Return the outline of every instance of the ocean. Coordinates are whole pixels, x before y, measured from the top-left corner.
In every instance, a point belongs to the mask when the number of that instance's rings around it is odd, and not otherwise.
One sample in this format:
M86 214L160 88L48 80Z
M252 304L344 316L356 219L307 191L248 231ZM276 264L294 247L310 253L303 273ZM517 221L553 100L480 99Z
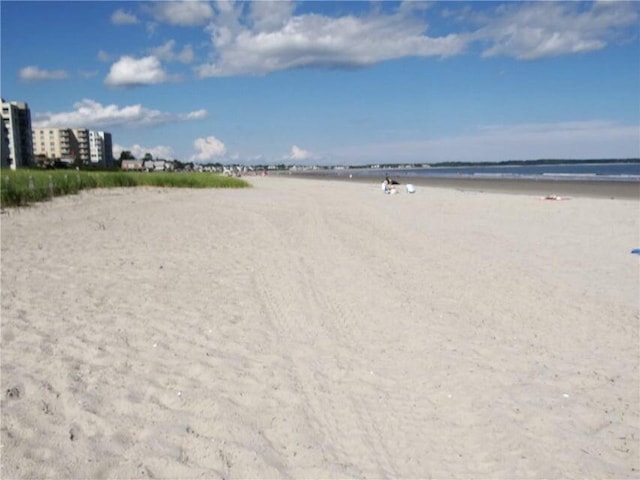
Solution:
M508 179L552 180L579 181L640 182L640 161L633 163L617 163L583 164L577 163L542 165L492 166L438 167L424 168L390 168L368 169L351 169L347 172L356 176L364 175L369 176L387 174L392 177L404 177L473 178Z

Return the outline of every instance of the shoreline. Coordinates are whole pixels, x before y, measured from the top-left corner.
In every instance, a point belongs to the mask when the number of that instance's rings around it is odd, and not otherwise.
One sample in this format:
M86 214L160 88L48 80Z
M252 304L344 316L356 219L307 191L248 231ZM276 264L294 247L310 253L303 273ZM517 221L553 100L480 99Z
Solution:
M636 200L640 200L640 182L587 181L516 179L457 178L423 177L391 177L400 182L401 186L410 183L416 186L450 189L465 191L504 193L523 195L535 195L539 196L554 195L593 198L602 198ZM357 175L349 178L348 173L279 173L277 176L321 180L342 181L356 183L380 183L384 178L384 171L377 175Z

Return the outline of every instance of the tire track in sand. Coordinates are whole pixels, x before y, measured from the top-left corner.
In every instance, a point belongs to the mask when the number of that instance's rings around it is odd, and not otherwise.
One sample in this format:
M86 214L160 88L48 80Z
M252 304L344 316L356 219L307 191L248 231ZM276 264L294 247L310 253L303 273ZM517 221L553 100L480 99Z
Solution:
M333 248L343 248L331 235L322 210L309 207L295 221L293 228L288 228L286 237L277 227L270 231L279 238L269 243L275 248L285 248L291 244L305 245L305 235L320 231L329 232L328 238L316 239L313 244L322 246L321 251L297 248L298 258L289 255L290 261L285 265L274 265L256 272L254 283L267 317L279 334L290 363L295 372L295 394L302 396L306 409L308 424L315 432L323 458L330 470L340 475L387 477L397 476L398 469L378 426L373 424L374 418L364 412L372 408L391 411L392 407L385 400L381 403L377 385L368 378L367 355L353 355L353 349L360 344L353 320L358 317L351 304L338 302L327 293L334 290L324 285L327 280L322 262ZM274 252L273 258L287 258Z

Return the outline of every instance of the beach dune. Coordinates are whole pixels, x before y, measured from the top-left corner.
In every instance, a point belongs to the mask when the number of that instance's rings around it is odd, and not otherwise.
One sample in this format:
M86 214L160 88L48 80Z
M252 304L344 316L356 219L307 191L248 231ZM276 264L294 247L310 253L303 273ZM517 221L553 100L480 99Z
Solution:
M419 186L415 194L384 195L377 184L269 177L249 179L254 188L239 190L126 189L98 190L4 213L1 219L1 477L12 478L640 478L640 412L639 281L640 257L629 252L640 245L638 204L636 200L580 197L565 201L544 201L537 195L474 192Z

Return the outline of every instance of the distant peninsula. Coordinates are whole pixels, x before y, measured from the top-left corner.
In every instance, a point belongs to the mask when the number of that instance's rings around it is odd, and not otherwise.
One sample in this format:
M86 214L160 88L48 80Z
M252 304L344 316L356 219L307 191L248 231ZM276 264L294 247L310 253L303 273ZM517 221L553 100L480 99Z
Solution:
M627 164L640 163L640 158L630 158L616 159L608 158L606 159L546 159L524 160L512 160L488 162L461 162L453 161L449 162L423 163L391 163L350 166L349 168L356 169L360 168L364 169L373 168L437 168L468 167L491 166L521 166L544 165L553 165L590 164L623 163Z

